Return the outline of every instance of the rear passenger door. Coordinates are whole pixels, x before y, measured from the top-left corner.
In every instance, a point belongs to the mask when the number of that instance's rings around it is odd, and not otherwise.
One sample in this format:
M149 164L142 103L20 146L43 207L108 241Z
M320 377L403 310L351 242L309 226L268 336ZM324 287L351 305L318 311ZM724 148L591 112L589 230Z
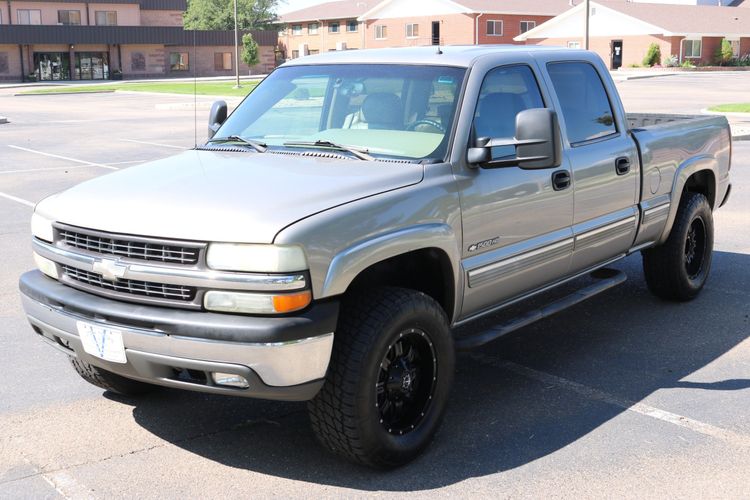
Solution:
M546 66L550 86L555 92L565 146L572 171L575 200L573 230L575 240L570 273L581 271L622 254L632 246L637 231L640 177L638 153L634 142L628 134L618 95L609 95L603 79L612 82L601 62L593 59L589 61L547 61Z

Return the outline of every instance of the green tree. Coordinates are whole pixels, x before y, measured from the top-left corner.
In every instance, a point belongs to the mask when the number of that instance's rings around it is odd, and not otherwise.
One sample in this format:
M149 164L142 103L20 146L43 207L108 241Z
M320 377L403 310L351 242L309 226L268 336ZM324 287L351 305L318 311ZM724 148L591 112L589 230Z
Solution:
M720 46L717 49L715 55L715 60L718 65L723 66L731 62L733 58L733 53L731 44L727 39L723 39Z
M188 8L184 18L185 29L198 30L234 30L234 0L188 0ZM276 18L276 10L279 0L238 0L238 29L267 29Z
M661 62L661 57L660 48L657 43L652 43L649 47L645 56L642 62L644 66L651 67Z
M248 33L242 36L242 41L243 47L241 56L243 61L250 67L257 65L259 61L258 44L253 38L252 34Z

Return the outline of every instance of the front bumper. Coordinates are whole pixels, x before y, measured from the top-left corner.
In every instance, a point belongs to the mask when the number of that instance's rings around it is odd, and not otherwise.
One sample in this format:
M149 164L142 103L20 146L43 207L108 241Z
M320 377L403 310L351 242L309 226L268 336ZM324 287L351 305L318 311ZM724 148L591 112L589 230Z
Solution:
M301 314L293 317L254 317L182 310L125 303L92 295L61 284L36 270L21 275L19 283L23 306L34 331L51 344L67 354L124 377L160 385L198 391L278 400L301 401L313 398L322 385L330 358L338 312L338 302L317 303ZM113 363L86 353L77 332L78 320L122 330L127 363ZM244 377L250 385L247 389L218 386L211 379L210 372L232 373ZM188 371L194 376L184 377Z

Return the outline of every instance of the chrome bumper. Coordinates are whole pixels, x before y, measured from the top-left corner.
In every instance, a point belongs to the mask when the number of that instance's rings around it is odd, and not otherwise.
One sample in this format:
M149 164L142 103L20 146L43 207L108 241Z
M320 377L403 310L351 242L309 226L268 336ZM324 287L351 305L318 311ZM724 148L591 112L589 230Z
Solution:
M313 398L322 385L330 358L333 342L333 327L338 307L324 309L323 319L314 315L308 321L300 323L300 318L274 318L272 335L253 327L252 323L268 324L269 318L245 317L126 304L90 295L60 284L36 271L22 275L20 284L22 303L33 330L51 344L69 355L122 376L155 384L204 392L283 400L307 400ZM127 362L123 364L106 361L85 352L77 331L78 320L122 330ZM216 385L209 374L213 372L238 374L249 382L247 390ZM148 322L157 315L162 311L167 319L156 327L148 328L130 322L126 319L132 315ZM179 375L187 370L205 374L195 380L187 380ZM242 341L243 336L248 340L254 337L259 341ZM203 329L207 335L197 336ZM200 323L193 320L200 315Z

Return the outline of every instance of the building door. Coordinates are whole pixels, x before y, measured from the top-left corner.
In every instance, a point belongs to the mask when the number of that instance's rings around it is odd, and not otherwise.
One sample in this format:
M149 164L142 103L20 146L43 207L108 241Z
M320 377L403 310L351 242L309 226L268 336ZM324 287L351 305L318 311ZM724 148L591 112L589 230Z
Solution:
M622 66L623 54L623 40L613 40L611 43L611 69L617 69Z
M433 21L432 24L432 45L439 45L440 43L440 21Z
M70 79L70 63L69 54L64 52L54 52L52 53L34 53L33 57L34 61L34 71L40 81L66 80Z
M109 73L108 54L104 52L81 52L76 54L76 70L80 80L97 80L109 78Z

